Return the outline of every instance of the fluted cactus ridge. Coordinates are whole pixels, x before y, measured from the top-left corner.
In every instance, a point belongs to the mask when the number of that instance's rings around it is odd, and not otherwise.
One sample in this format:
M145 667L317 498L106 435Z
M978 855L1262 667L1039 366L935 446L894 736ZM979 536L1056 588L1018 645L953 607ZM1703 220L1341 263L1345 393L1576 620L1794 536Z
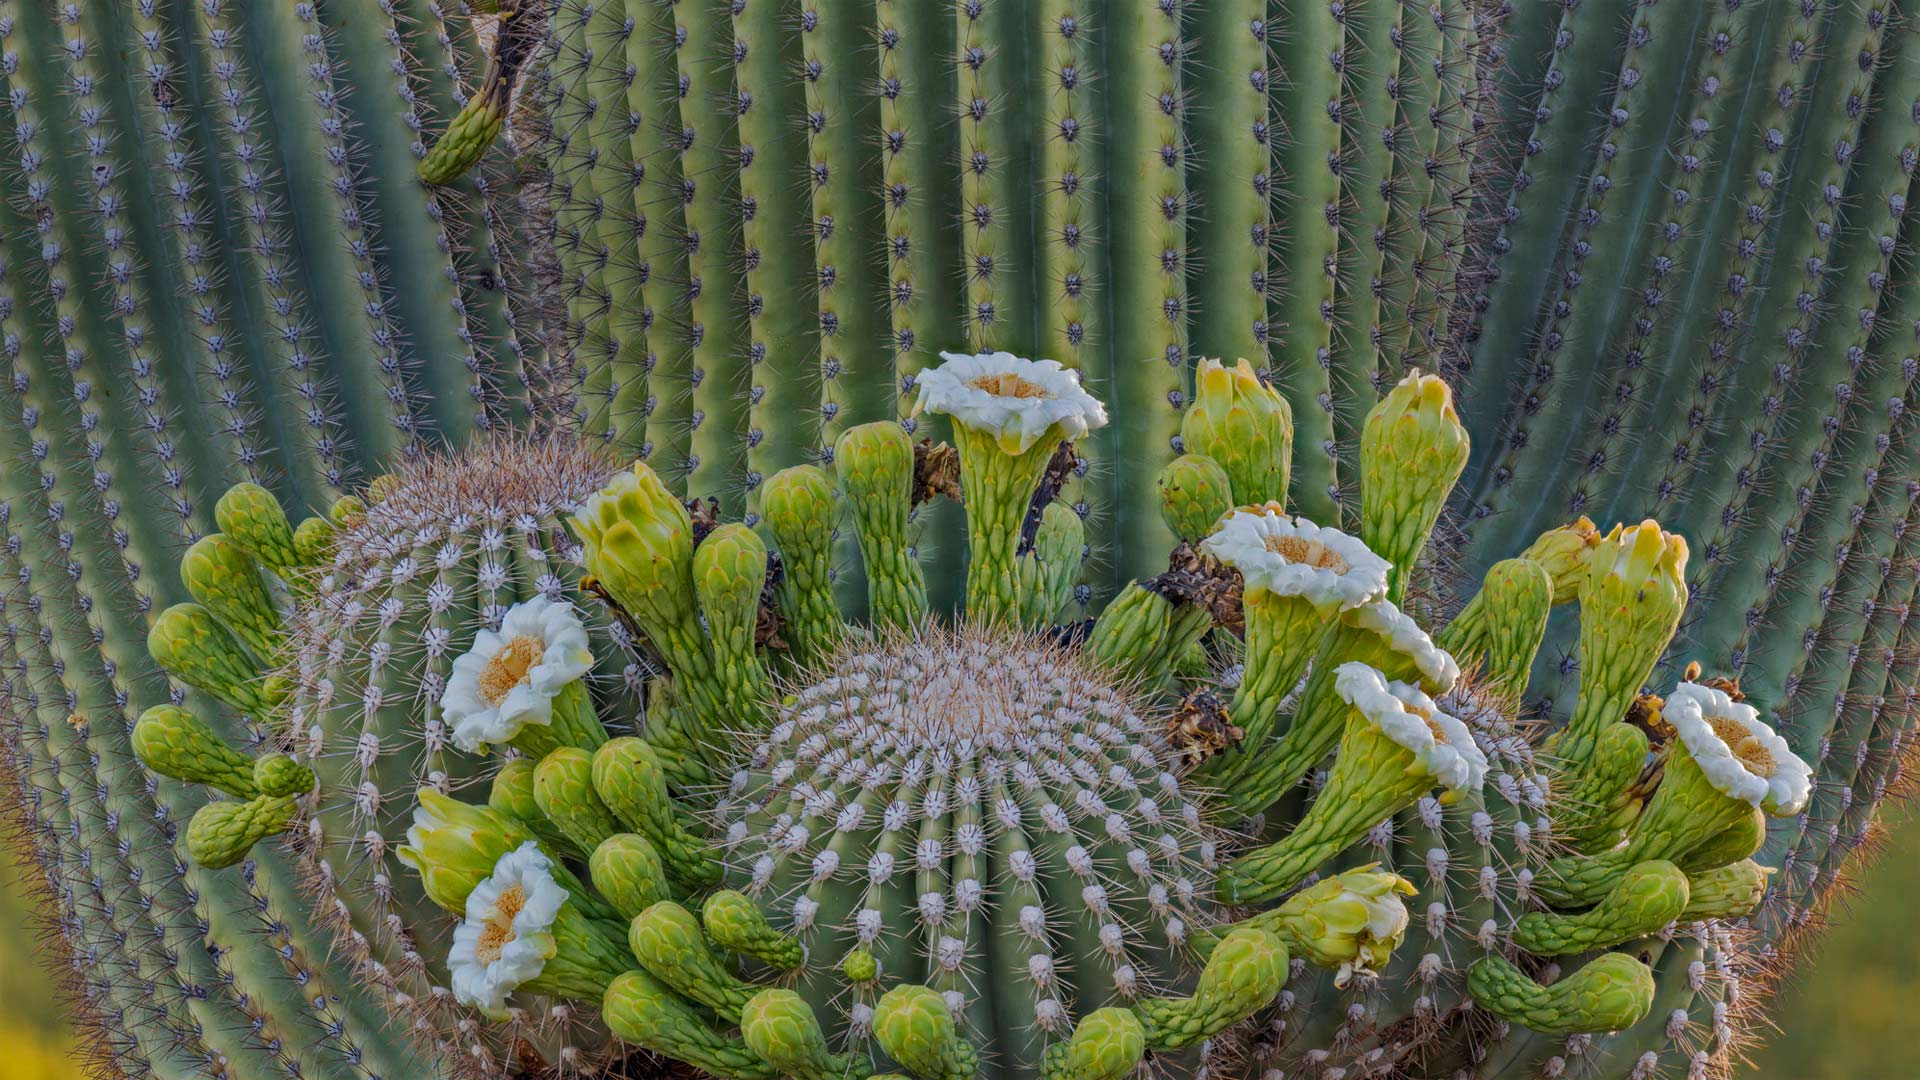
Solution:
M0 761L100 1058L126 1077L339 1078L649 1074L686 1066L723 1077L1250 1076L1717 1076L1909 770L1913 668L1911 186L1920 151L1920 48L1903 2L1272 3L1267 0L313 0L0 3L0 363Z

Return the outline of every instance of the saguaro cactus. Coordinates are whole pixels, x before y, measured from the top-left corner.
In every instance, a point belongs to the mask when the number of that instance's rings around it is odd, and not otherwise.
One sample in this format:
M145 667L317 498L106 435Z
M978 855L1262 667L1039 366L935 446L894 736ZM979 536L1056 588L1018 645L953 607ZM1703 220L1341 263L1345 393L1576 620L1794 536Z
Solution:
M1756 995L1757 956L1777 970L1901 777L1910 730L1911 497L1909 220L1920 49L1897 2L1277 3L1242 0L561 0L521 3L0 0L0 154L14 198L0 205L0 536L0 701L8 776L102 1048L127 1076L376 1077L623 1068L637 1044L724 1075L1123 1075L1149 1051L1180 1069L1611 1075L1721 1068ZM1047 432L1024 469L921 391L949 350L1053 358L1105 409L1105 426ZM1223 561L1215 530L1236 516L1337 533L1390 563L1382 595L1308 617L1312 642L1276 634L1275 582ZM967 737L844 681L888 676L918 704L1002 702L980 656L1086 697ZM1486 759L1483 781L1384 792L1360 759L1434 761L1458 736L1453 716ZM1667 606L1637 619L1604 578L1622 565ZM1705 805L1719 832L1677 839L1661 822ZM1807 809L1773 792L1794 759L1810 765ZM1349 662L1373 669L1386 698L1335 676ZM1660 558L1594 559L1659 537ZM572 619L594 663L570 676ZM685 532L662 564L628 557ZM895 770L875 789L836 768ZM448 699L463 655L476 682Z

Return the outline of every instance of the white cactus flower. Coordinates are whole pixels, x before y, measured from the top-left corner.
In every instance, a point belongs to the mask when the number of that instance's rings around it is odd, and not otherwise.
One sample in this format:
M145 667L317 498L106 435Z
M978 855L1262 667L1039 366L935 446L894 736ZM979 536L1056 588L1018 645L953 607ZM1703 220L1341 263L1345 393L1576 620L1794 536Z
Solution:
M1246 592L1265 591L1281 596L1299 596L1322 608L1354 609L1385 596L1390 563L1370 550L1360 539L1331 528L1322 527L1304 518L1290 517L1272 505L1236 509L1201 545L1207 552L1242 573Z
M1403 612L1390 601L1381 598L1354 609L1348 617L1354 626L1371 631L1388 642L1393 650L1410 658L1425 681L1443 694L1452 689L1460 674L1459 665L1453 656L1439 647L1414 619Z
M1435 702L1418 688L1387 679L1376 669L1366 664L1349 662L1336 669L1335 690L1343 700L1355 708L1397 744L1414 753L1416 767L1450 790L1479 791L1489 764L1464 723L1439 709Z
M553 701L563 688L581 678L594 663L585 628L570 604L539 597L513 606L504 614L500 631L479 630L471 650L456 659L439 705L453 742L466 752L478 752L483 745L510 742L525 726L551 724Z
M455 999L495 1016L504 1012L506 996L541 973L558 948L553 926L562 904L569 900L566 890L554 880L552 863L534 842L529 842L499 858L492 875L480 883L468 897L465 919L455 930L448 960Z
M1109 422L1104 405L1081 387L1078 374L1051 360L1030 360L1005 352L966 354L942 352L943 364L917 375L918 396L915 410L947 415L963 428L993 435L1007 453L1023 453L1057 424L1061 438L1076 440Z
M1811 769L1769 725L1759 720L1757 710L1714 688L1682 681L1666 699L1661 715L1675 729L1686 748L1716 790L1761 808L1773 816L1792 815L1804 808L1809 797Z

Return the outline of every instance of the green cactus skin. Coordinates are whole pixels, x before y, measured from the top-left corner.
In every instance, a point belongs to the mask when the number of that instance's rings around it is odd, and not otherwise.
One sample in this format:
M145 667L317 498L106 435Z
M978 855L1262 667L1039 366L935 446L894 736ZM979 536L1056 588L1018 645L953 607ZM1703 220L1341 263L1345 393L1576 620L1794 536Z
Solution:
M351 521L311 517L360 480L503 427L579 429L753 511L769 476L823 447L818 227L806 164L822 147L856 254L827 301L872 323L840 338L873 411L837 410L841 425L898 418L915 374L972 326L964 139L987 153L997 344L1067 360L1118 406L1069 495L1092 523L1087 594L1156 607L1121 587L1165 553L1154 478L1172 458L1191 354L1246 354L1288 393L1301 424L1298 504L1327 522L1379 384L1430 356L1457 385L1476 451L1462 480L1459 562L1476 577L1567 508L1612 520L1664 508L1694 547L1691 614L1670 654L1731 674L1819 768L1816 803L1745 862L1732 856L1756 837L1731 827L1683 856L1697 898L1724 873L1727 918L1770 888L1747 944L1711 923L1647 946L1657 989L1648 1015L1612 1037L1495 1030L1456 1066L1482 1076L1679 1070L1729 1052L1751 951L1793 946L1872 823L1910 734L1911 471L1908 354L1913 292L1902 285L1914 62L1903 5L1585 3L1290 11L1274 25L1236 3L856 3L809 32L792 5L565 0L519 90L511 147L437 190L415 179L433 141L485 86L470 20L424 0L35 6L0 0L1 114L22 197L0 207L0 448L22 467L0 478L4 742L32 839L116 1066L128 1075L355 1079L597 1065L600 1039L532 1004L525 1021L541 1060L463 1032L432 956L443 924L390 854L411 791L429 776L474 799L498 763L464 760L408 711L442 661L416 649L427 633L463 634L488 607L534 595L565 557L551 532L505 524L500 585L470 539L457 567L436 565L444 536L363 561ZM1367 1046L1369 1024L1439 1031L1461 995L1459 969L1508 929L1519 869L1539 862L1517 824L1568 837L1565 805L1597 769L1592 758L1539 809L1525 789L1398 816L1368 842L1422 883L1408 940L1371 990L1336 992L1320 974L1293 980L1274 1066L1292 1073L1316 1049ZM157 705L183 708L248 757L247 780L316 801L300 832L219 873L179 856L203 789L137 767L134 719ZM163 612L196 601L237 645L211 682L259 687L244 718L184 679L169 684L141 644ZM325 597L402 600L394 625L353 622L354 662L274 657L267 611ZM1571 680L1642 690L1578 644L1573 619L1551 622L1525 700L1547 716L1620 714ZM1193 678L1195 610L1168 604L1136 632L1101 634L1130 670ZM723 1074L773 1076L743 1040L696 1024L685 1043ZM346 582L411 559L411 582L333 592L306 569L341 552ZM809 33L855 43L811 99L801 71ZM960 31L984 50L985 122L966 129ZM644 663L609 655L592 688L600 710L637 688ZM914 538L938 608L965 550ZM649 738L699 721L667 691L648 703ZM206 538L217 532L257 561L271 609ZM222 521L219 494L244 480L247 501L280 519ZM811 627L818 660L844 632L829 592ZM285 658L290 698L273 704L259 672ZM867 997L915 971L895 949ZM662 750L673 784L711 765ZM338 701L319 707L309 688L338 676ZM435 586L457 601L421 614ZM1739 420L1761 438L1719 440Z
M1546 1034L1619 1031L1635 1023L1651 1011L1656 985L1648 966L1624 953L1606 953L1548 986L1540 985L1511 963L1494 954L1480 958L1469 969L1468 986L1476 1002L1499 1017Z

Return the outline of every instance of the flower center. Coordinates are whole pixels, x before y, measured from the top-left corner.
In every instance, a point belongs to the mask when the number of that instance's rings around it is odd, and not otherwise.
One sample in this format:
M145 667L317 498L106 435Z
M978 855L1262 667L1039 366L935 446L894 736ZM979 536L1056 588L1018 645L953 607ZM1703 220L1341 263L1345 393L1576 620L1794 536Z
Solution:
M1763 778L1771 778L1777 766L1773 756L1755 735L1743 724L1732 718L1721 716L1707 716L1707 720L1712 729L1730 749L1734 757L1753 775Z
M490 659L478 679L481 696L491 706L498 706L514 688L526 682L530 671L544 657L545 645L539 638L524 635L513 638Z
M498 960L506 944L515 940L514 920L526 905L526 895L518 883L507 887L500 895L492 912L485 922L475 949L476 958L483 964L490 964Z
M1306 539L1296 536L1269 536L1264 543L1268 550L1280 555L1290 562L1299 563L1344 574L1351 569L1350 564L1335 552L1319 541Z
M1402 702L1402 706L1407 712L1420 718L1426 725L1437 743L1444 745L1449 744L1446 734L1433 718L1432 712L1416 704Z
M996 396L1024 399L1049 398L1053 396L1046 388L1012 373L1002 373L979 376L969 382L970 386Z

